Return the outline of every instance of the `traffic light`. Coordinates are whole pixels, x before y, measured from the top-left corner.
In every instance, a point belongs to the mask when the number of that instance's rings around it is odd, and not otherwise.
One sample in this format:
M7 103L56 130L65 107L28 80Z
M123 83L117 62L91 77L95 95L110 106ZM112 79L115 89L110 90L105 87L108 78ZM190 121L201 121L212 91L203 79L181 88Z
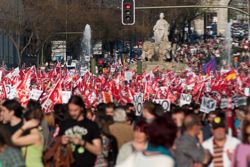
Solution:
M135 0L122 0L122 24L125 25L134 25L135 23Z

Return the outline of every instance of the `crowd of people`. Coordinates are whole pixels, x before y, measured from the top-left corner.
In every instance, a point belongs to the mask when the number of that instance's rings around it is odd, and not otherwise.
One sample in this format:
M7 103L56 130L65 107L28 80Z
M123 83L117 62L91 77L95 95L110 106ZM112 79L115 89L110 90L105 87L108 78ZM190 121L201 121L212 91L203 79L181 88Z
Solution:
M162 106L151 101L145 101L142 108L142 115L137 117L134 105L129 103L124 106L112 103L107 104L103 103L98 104L96 108L86 108L84 102L80 96L72 96L69 100L67 104L58 104L54 105L54 111L49 113L42 112L42 108L39 102L33 100L29 100L27 106L23 107L17 99L12 100L6 99L1 102L0 119L0 167L79 167L83 166L88 167L189 167L249 167L250 163L250 98L247 99L247 106L236 108L230 111L218 108L214 111L207 114L200 112L198 104L193 103L180 107L173 104L170 112L165 112ZM228 133L231 129L232 133Z
M87 72L82 76L75 73L70 75L67 68L62 69L60 64L50 71L38 70L34 67L10 70L0 69L0 100L0 116L0 167L134 167L250 167L250 97L245 105L232 107L231 103L235 95L242 97L248 96L245 90L249 91L249 67L250 63L249 44L247 40L233 41L233 51L232 70L225 72L219 72L218 67L227 69L225 61L226 40L219 39L210 39L194 44L183 44L178 47L174 46L172 59L187 64L191 67L179 74L167 70L162 72L157 68L150 73L137 74L121 65L115 66L102 75L96 76ZM212 98L217 101L217 108L207 113L200 110L203 97ZM213 57L220 66L213 69L217 72L210 75L211 68L205 72L203 67ZM172 105L169 112L161 106L153 101L157 99L168 99ZM137 112L135 106L137 102L135 96L139 93L143 94L143 103L141 111ZM183 95L191 94L192 103L181 105L181 97ZM225 98L230 99L224 109L219 107ZM65 103L65 93L70 93L71 98ZM40 90L40 96L36 96Z
M227 39L223 38L216 38L214 39L209 39L195 43L186 43L179 45L174 48L176 48L174 52L173 53L173 57L176 62L180 62L188 64L191 67L196 71L202 72L203 70L202 69L203 65L207 63L211 58L213 56L215 57L219 66L220 67L225 69L229 67L226 67L228 63L228 55L230 55L231 59L231 65L236 69L240 69L247 70L249 65L250 65L250 56L248 51L249 47L249 41L245 39L242 40L234 39L229 45ZM229 47L232 48L229 52Z

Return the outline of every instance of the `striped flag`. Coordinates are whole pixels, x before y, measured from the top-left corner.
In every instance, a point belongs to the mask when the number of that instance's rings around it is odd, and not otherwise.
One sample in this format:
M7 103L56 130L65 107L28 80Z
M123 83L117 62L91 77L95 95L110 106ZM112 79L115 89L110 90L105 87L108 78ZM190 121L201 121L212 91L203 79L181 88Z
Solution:
M233 80L237 78L237 75L234 69L233 69L227 73L225 79L226 80L228 81Z

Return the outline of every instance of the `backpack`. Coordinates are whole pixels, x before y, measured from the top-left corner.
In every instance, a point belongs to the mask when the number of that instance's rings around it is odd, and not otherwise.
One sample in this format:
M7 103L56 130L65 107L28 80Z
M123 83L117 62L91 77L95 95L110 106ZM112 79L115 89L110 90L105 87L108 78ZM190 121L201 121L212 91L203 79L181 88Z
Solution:
M45 163L44 167L70 167L70 165L74 162L72 150L70 145L62 145L61 142L61 137L56 137L51 145L45 152L43 157L44 165Z

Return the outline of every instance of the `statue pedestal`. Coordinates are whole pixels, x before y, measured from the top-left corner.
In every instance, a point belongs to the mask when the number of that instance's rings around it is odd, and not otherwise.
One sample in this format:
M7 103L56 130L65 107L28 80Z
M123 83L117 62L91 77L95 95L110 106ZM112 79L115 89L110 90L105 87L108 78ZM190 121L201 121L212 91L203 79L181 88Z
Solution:
M159 71L170 70L178 73L185 70L186 66L186 65L182 63L170 62L172 63L168 62L159 61L155 62L157 61L153 62L147 61L146 62L142 62L142 69L143 73L144 71L148 73L153 70L158 66L159 67ZM137 64L132 64L131 66L130 64L130 69L136 70L137 68Z

